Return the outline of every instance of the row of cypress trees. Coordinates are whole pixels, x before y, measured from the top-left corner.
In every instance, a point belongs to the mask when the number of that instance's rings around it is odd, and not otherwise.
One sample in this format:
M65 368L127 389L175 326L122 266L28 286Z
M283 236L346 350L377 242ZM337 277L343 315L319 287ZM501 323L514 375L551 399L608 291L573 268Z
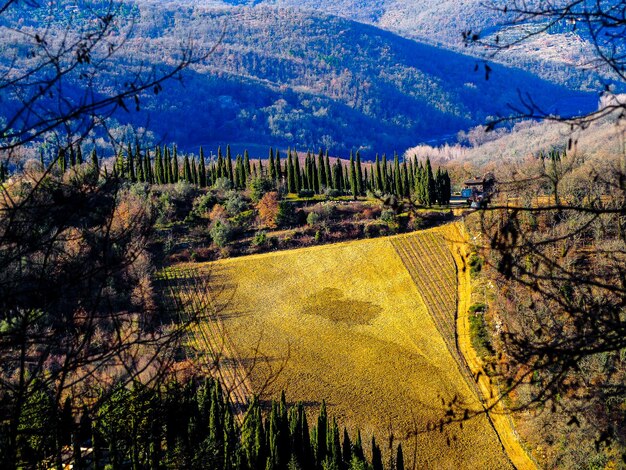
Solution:
M330 419L323 401L314 427L309 426L303 404L288 406L283 393L280 401L270 403L268 412L263 412L260 402L255 398L243 415L236 416L217 380L207 379L189 381L184 384L172 383L161 389L149 388L137 383L130 387L119 387L95 410L75 410L68 399L61 408L55 406L52 392L36 382L25 405L18 443L20 464L27 467L59 464L69 457L75 468L161 468L208 468L218 470L285 470L290 469L313 470L345 470L362 469L383 470L382 452L372 437L372 460L366 459L359 431L353 441L345 427L341 433L335 419ZM402 449L399 445L391 467L404 470ZM93 449L86 455L85 448Z
M176 146L142 150L139 146L128 145L125 151L118 152L114 168L117 175L124 177L133 182L146 182L152 184L169 184L183 181L202 187L212 187L221 179L226 179L234 189L245 189L250 180L261 178L269 179L276 188L282 188L289 193L321 194L330 189L340 195L364 196L368 192L394 195L401 199L414 199L420 204L428 206L435 204L445 205L449 203L451 187L450 178L447 172L439 169L434 174L429 158L423 163L410 159L401 163L396 153L392 161L388 161L386 155L376 157L372 164L363 164L359 152L351 153L348 163L338 159L331 163L327 152L320 150L317 157L308 151L302 165L297 153L288 150L286 158L282 157L280 151L270 148L267 160L251 161L247 151L233 159L228 145L225 154L218 148L217 157L208 162L201 147L198 158L187 155L179 157ZM83 163L79 147L76 151L70 146L70 151L59 154L58 163L63 171L76 164ZM91 158L92 164L98 164L96 155L92 153Z

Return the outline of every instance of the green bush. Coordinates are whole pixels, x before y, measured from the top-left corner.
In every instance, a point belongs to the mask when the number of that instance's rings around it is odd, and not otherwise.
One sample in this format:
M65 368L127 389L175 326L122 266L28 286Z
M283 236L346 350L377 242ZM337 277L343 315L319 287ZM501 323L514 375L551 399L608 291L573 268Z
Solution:
M478 355L483 359L485 359L494 354L494 351L489 336L486 323L483 314L480 313L476 314L470 314L469 318L471 342Z
M261 230L256 232L253 239L252 244L256 246L263 246L267 244L268 242L267 232L263 230Z
M218 247L222 248L226 246L231 239L232 235L232 229L229 223L217 220L213 226L210 231L210 235L213 241Z
M470 266L470 274L471 276L475 276L479 273L481 272L483 265L483 260L477 253L473 252L473 254L472 252L468 261L468 265Z

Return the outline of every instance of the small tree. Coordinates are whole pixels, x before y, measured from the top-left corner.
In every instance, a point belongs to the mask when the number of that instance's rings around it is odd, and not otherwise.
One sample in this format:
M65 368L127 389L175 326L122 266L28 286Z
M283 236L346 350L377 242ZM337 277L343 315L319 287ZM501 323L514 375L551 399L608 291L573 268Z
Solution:
M262 224L269 228L274 228L277 226L277 222L279 211L279 198L277 192L268 192L261 198L256 207L259 214L259 218Z

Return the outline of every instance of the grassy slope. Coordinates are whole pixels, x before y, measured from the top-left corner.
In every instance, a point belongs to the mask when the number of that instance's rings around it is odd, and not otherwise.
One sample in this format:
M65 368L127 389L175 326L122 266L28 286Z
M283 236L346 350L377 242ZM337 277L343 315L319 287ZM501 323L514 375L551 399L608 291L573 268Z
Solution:
M333 414L351 429L360 426L367 438L372 431L384 442L391 422L396 439L404 440L405 455L411 457L415 442L419 467L454 468L507 468L508 461L492 428L484 416L476 417L465 423L445 426L441 432L436 426L447 410L441 402L450 402L454 397L474 407L478 404L428 312L428 307L389 239L376 239L233 259L203 266L226 287L220 294L228 306L224 312L224 324L244 364L258 344L261 353L274 358L276 364L287 358L285 369L270 391L274 394L285 388L289 400L300 400L312 404L315 411L321 399L325 398ZM253 370L252 386L265 382L262 367ZM414 417L419 431L417 442L406 436L414 427ZM412 236L426 238L433 234L429 231ZM453 283L440 288L454 291L457 286Z

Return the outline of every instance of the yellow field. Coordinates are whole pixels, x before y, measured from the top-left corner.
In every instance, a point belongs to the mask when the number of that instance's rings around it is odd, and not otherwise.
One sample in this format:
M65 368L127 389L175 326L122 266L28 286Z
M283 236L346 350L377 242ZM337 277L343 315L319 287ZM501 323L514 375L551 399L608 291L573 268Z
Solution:
M189 289L185 296L192 299L208 289L212 308L220 313L195 336L198 349L217 349L224 357L219 360L230 367L225 381L242 386L239 394L253 390L264 394L263 398L277 397L284 388L288 401L304 401L312 414L316 414L321 400L325 398L330 412L352 432L359 426L367 443L373 431L382 445L392 430L396 444L402 440L405 455L410 464L416 458L417 468L511 468L510 463L489 421L481 414L465 422L440 425L452 403L477 409L481 406L461 366L454 339L457 284L454 262L442 232L436 229L397 237L352 242L238 258L194 266L192 279L178 287Z

